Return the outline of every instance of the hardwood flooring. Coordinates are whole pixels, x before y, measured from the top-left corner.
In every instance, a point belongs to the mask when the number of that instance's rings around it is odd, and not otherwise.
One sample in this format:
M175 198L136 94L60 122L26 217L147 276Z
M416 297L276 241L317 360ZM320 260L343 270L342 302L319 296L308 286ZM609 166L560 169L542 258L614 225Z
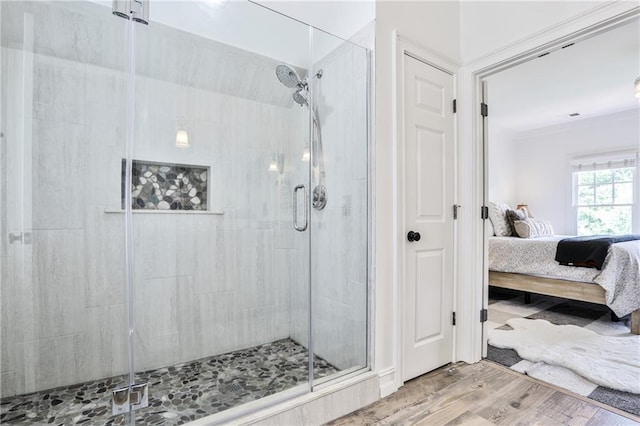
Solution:
M329 425L430 425L573 425L636 425L640 423L640 418L573 394L488 361L482 361L475 364L458 363L444 367L409 381L395 393L353 413L329 423Z

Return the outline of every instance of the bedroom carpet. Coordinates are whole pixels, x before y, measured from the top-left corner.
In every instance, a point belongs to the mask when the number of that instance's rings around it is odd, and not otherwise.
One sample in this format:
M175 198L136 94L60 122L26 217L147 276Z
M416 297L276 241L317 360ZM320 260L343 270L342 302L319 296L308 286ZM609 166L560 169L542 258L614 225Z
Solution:
M604 306L541 295L532 295L532 303L525 306L523 293L491 288L489 295L489 316L487 325L488 329L511 330L506 321L516 318L543 319L557 325L571 325L581 327L615 340L617 336L629 335L629 319L618 322L610 322L610 313ZM598 385L565 368L538 362L532 362L522 359L514 349L503 349L489 345L487 359L509 367L514 370L567 389L573 392L636 415L640 415L640 394L619 391L603 386Z

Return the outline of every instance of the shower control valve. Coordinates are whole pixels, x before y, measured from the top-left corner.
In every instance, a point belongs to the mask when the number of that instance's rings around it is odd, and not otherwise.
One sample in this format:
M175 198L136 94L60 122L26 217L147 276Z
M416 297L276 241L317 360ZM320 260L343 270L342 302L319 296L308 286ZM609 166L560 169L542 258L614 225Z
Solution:
M320 210L324 209L327 203L327 191L325 185L318 185L313 189L313 193L312 204L313 208Z

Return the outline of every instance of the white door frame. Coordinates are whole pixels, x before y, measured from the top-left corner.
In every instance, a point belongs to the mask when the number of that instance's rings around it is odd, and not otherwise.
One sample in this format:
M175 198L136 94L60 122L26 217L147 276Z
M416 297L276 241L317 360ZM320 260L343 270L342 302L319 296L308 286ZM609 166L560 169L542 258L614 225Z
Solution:
M402 344L404 325L403 321L405 281L404 274L405 248L404 223L405 217L403 193L404 177L402 166L404 159L404 59L406 54L443 71L453 76L453 95L455 100L457 91L460 64L453 60L426 48L395 31L392 35L393 55L395 62L392 72L392 76L394 84L392 98L394 102L393 131L393 174L394 178L393 187L394 213L393 232L394 296L393 301L394 309L393 316L395 324L394 352L395 378L394 383L396 389L403 385L403 364ZM454 285L453 302L456 306L457 276L456 272L457 258L457 243L455 233L456 226L454 222L454 262L453 281ZM458 125L456 115L454 115L454 132L453 136L454 150L457 154L457 131ZM456 179L454 183L454 200L457 200L457 168L454 165L454 175ZM453 355L455 359L456 338L454 334ZM457 164L457 158L454 158L454 164Z
M482 118L480 114L480 103L483 79L502 70L512 67L536 57L541 53L560 48L566 44L587 38L627 22L640 16L640 6L630 2L610 2L594 8L569 20L532 35L521 41L481 57L462 68L459 96L466 101L458 103L460 145L458 168L461 185L458 192L460 204L473 207L462 210L464 219L459 225L458 256L471 260L458 270L458 292L468 297L458 299L456 309L459 320L456 335L456 359L472 363L481 360L486 340L483 336L483 324L479 322L478 316L481 309L486 306L486 296L488 285L488 273L483 266L487 262L485 246L486 242L483 234L484 222L480 218L480 208L483 204L483 194L487 188L483 182L484 166ZM472 313L470 317L462 315L466 313Z

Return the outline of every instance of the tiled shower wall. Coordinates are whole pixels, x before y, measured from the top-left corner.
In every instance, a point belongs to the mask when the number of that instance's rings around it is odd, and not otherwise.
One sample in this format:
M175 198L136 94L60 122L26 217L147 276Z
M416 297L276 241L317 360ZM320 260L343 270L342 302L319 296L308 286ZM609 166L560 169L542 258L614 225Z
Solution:
M306 318L292 318L295 307L290 294L306 293L304 236L291 231L290 193L297 165L286 161L283 175L266 171L273 151L298 161L307 133L305 110L291 104L290 93L273 76L277 61L157 25L139 29L135 146L134 159L210 165L211 209L224 214L134 214L136 370L162 366L288 337L292 320L304 325ZM7 168L7 145L16 140L11 133L2 138L2 326L1 365L2 397L125 373L126 369L124 258L124 215L107 212L120 208L120 164L124 153L126 81L124 71L124 21L111 16L108 9L86 4L81 13L60 3L2 2L2 128L20 113L3 90L15 83L15 75L4 71L23 56L21 50L10 47L22 45L23 11L34 15L35 53L33 57L31 143L32 172L22 176L15 167ZM6 233L16 224L9 211L29 218L24 228L32 231L32 245L7 244ZM176 116L186 117L192 148L182 150L175 147ZM25 177L25 188L33 188L23 205L13 198L9 187Z

